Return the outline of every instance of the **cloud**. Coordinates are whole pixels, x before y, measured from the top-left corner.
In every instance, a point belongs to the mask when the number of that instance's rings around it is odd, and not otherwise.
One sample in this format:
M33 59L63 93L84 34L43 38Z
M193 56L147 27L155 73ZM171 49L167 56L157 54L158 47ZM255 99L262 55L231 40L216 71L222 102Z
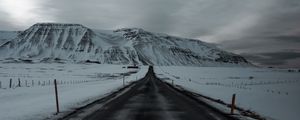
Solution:
M28 28L28 24L33 24L37 22L44 21L54 21L51 15L47 13L51 12L51 9L44 10L42 9L46 9L42 6L47 3L48 0L42 0L44 1L38 0L0 0L0 10L2 14L0 14L1 18L6 18L5 21L17 27L22 27L27 26Z
M288 35L274 36L268 38L268 39L272 39L283 42L299 43L300 43L300 34L298 35Z
M176 0L163 0L165 1L157 0L103 0L85 0L83 3L82 0L57 0L51 4L51 7L57 10L59 14L56 17L58 22L69 22L80 23L88 26L93 28L102 29L114 29L122 27L138 27L146 29L151 31L164 32L168 32L172 30L175 22L178 19L174 16L172 14L177 12L186 1ZM71 1L73 5L68 5Z
M277 59L281 59L285 60L299 58L300 57L300 53L296 52L278 52L274 53L261 53L261 55L270 57L271 58Z
M269 53L251 54L247 53L241 54L245 57L257 64L261 65L265 65L280 66L287 64L289 61L299 59L300 57L300 52L291 51L287 51L285 52L273 52ZM299 61L295 66L295 63L293 67L300 67Z

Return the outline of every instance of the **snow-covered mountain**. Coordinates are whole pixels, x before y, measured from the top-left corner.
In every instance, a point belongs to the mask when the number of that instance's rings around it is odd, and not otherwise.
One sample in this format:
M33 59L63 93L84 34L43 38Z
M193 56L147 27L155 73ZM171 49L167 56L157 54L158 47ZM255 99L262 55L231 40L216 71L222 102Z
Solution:
M11 36L5 37L0 32L0 38L5 38L0 44L0 59L3 61L8 61L47 62L90 62L110 64L133 64L156 65L177 65L200 66L241 65L252 65L245 59L238 55L221 50L212 45L198 40L175 37L164 34L150 32L137 28L125 28L112 31L106 30L94 30L79 24L40 23L35 25L24 31L20 32L10 33Z

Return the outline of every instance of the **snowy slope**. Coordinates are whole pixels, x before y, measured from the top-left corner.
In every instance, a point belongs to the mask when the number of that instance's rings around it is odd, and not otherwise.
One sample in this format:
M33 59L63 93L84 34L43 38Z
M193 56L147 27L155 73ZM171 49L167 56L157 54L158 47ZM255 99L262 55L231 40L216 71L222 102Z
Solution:
M163 65L195 65L214 66L218 64L235 63L246 64L248 63L243 57L226 52L219 49L214 46L204 42L197 40L182 38L171 36L164 34L154 33L148 32L138 28L132 28L130 29L123 29L117 30L114 32L122 33L125 38L133 41L133 46L136 50L139 56L139 60L144 64Z
M224 102L230 104L231 100L232 94L236 94L236 105L243 108L257 113L268 120L295 120L299 119L300 109L300 98L299 94L300 88L300 72L288 72L288 69L251 68L223 67L197 67L175 66L164 66L162 67L154 67L155 71L159 78L171 83L172 79L174 84L182 87L187 90L207 96ZM226 112L230 113L230 109Z
M6 42L16 37L18 33L17 31L0 31L0 45L1 45Z
M129 83L144 77L147 72L148 68L147 66L141 66L140 69L130 69L122 68L122 65L92 64L50 64L46 63L28 64L17 64L13 63L5 64L0 63L0 83L2 83L0 90L0 101L1 105L0 110L0 119L3 120L52 120L56 120L57 115L55 115L56 109L53 81L54 79L58 79L58 90L60 109L61 113L57 116L63 116L78 108L86 105L94 101L104 97L123 87L123 77L120 73L132 73L125 77L125 84L128 85ZM12 79L12 88L9 88L10 79ZM18 79L20 79L21 87L18 87Z
M221 50L212 45L197 40L175 37L163 34L153 33L137 28L133 28L119 29L114 31L104 30L93 30L79 24L40 23L39 23L22 32L10 40L0 45L0 59L7 61L7 60L11 61L42 62L90 62L110 64L133 64L156 65L173 65L206 66L214 66L251 65L243 57Z
M12 41L7 42L0 47L1 58L16 58L30 60L34 60L44 62L48 62L61 60L74 61L97 61L101 63L125 64L129 64L128 55L120 53L119 51L124 51L120 47L113 44L103 35L99 35L90 29L78 24L36 24L31 27L18 35L17 38L10 40Z

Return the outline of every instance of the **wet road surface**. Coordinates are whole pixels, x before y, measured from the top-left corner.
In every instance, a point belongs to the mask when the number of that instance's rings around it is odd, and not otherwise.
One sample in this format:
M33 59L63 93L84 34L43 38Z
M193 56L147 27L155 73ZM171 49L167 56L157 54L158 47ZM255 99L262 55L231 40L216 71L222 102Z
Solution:
M179 92L178 92L155 77L155 74L152 67L149 67L149 70L146 76L136 84L133 88L117 98L111 101L92 114L84 118L84 120L222 120L233 119L223 114L192 99Z

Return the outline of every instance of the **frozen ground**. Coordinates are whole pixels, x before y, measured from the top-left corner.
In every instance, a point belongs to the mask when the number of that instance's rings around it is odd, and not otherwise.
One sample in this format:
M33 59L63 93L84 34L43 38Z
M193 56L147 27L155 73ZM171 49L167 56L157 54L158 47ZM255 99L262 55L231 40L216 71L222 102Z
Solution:
M130 76L125 76L126 83L136 80L144 76L148 69L147 67L143 66L135 73L136 70L130 70L118 65L109 65L87 64L14 64L0 64L0 79L1 83L0 96L0 120L27 120L51 118L56 111L55 102L53 80L57 79L59 84L58 88L59 94L59 99L61 111L64 112L69 111L75 108L82 106L102 97L123 86L122 76L121 73L126 73L131 72ZM10 80L12 78L12 88L9 88ZM20 79L20 87L19 87L18 79Z
M236 101L237 105L243 108L251 110L256 112L268 119L283 120L294 120L298 119L300 112L300 72L296 71L294 72L290 72L286 69L273 69L253 68L249 68L203 67L155 67L155 72L159 75L157 76L169 82L174 79L174 84L179 85L183 87L188 90L199 93L203 95L222 100L227 103L230 103L232 94L236 93L237 96Z

